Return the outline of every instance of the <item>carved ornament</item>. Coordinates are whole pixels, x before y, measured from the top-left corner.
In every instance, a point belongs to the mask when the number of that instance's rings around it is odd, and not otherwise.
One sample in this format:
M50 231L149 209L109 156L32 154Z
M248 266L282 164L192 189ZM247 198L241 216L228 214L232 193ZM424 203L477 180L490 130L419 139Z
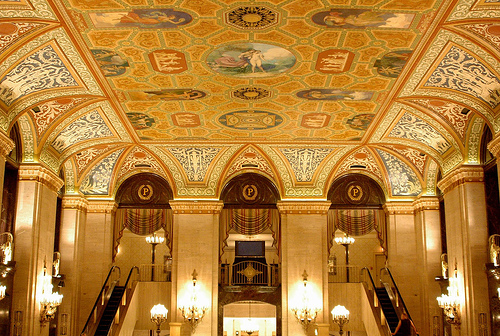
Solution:
M65 195L62 200L62 208L65 209L74 209L82 211L86 211L89 205L87 200L83 197L81 196Z
M2 132L0 132L0 157L4 157L3 158L7 157L14 147L15 145L13 141Z
M201 200L195 201L171 200L170 205L175 215L176 214L219 214L225 204L221 201L205 201Z
M384 207L384 211L389 215L406 215L410 214L413 215L414 211L414 207L412 202L386 202L383 207Z
M331 203L330 201L280 201L276 204L281 214L327 214L330 207Z
M413 202L414 210L416 212L427 210L439 210L440 205L439 204L439 199L436 197L421 197Z
M115 212L117 208L117 205L115 201L105 200L91 200L93 201L88 201L88 205L87 212L90 213L105 213L110 214Z
M453 189L458 186L470 182L484 182L484 171L482 167L478 166L462 166L457 169L451 172L445 176L442 180L438 182L438 188L445 194Z
M46 186L53 191L58 192L65 182L60 178L51 170L40 165L21 165L18 172L19 176L19 181L36 181L41 183Z

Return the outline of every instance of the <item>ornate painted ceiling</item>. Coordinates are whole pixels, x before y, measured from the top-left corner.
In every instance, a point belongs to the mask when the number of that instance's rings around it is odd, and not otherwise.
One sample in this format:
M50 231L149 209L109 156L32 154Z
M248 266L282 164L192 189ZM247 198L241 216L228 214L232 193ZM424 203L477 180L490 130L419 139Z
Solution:
M22 139L22 161L27 164L40 162L64 178L67 193L79 193L92 198L111 198L124 180L137 172L155 172L170 182L176 198L218 198L222 187L231 177L246 171L260 172L276 183L283 199L304 198L324 199L333 180L349 172L360 172L377 180L391 199L410 199L422 195L435 195L437 178L460 165L480 163L481 136L487 127L494 135L499 131L500 77L500 0L276 0L268 2L217 0L0 0L0 127L8 134L17 123Z

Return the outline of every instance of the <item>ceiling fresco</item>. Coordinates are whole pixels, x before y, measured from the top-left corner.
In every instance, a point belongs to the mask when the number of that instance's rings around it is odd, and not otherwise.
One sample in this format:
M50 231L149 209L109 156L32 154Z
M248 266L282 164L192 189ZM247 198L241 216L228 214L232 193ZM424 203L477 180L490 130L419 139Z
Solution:
M65 193L78 193L91 198L111 198L123 181L137 172L152 172L167 179L177 198L217 198L224 184L238 174L251 171L260 173L276 183L283 199L301 198L325 199L330 184L343 173L360 172L378 181L389 198L404 199L436 194L436 179L462 164L480 164L481 137L487 127L494 135L500 131L500 0L273 0L269 1L191 0L0 0L0 129L8 134L16 124L22 137L22 157L25 164L40 162L65 179Z

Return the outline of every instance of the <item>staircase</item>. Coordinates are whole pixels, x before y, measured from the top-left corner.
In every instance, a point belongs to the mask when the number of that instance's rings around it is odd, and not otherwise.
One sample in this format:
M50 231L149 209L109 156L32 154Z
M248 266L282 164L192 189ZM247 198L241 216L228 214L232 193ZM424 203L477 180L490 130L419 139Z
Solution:
M391 330L393 333L396 328L399 322L399 317L396 312L394 308L390 298L385 288L383 287L375 288L375 289L380 306L383 312Z
M122 299L123 294L126 288L125 286L115 286L104 311L94 336L107 336L110 328L112 324L117 311Z

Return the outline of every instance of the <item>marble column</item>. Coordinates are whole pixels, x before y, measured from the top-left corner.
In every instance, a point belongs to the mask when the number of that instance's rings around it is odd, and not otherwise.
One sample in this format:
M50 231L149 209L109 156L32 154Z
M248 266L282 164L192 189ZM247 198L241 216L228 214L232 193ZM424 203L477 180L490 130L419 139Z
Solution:
M317 323L324 324L329 323L329 311L334 307L329 307L328 292L328 275L327 262L328 258L327 225L327 212L330 206L330 201L280 201L277 205L281 215L282 257L281 271L282 285L282 336L303 335L307 333L298 321L291 309L300 302L302 292L304 287L302 274L307 271L307 287L310 292L309 301L320 310L316 319ZM315 326L311 325L307 331L311 333ZM321 331L324 332L324 325Z
M85 275L79 271L82 269L83 257L83 247L84 243L86 215L88 204L85 198L79 195L67 195L63 197L59 241L59 250L61 257L60 273L65 284L65 287L61 289L64 299L59 309L58 335L77 335L82 331L79 328L78 317L80 314L79 300L80 283L81 277Z
M458 285L461 295L461 324L460 328L452 328L452 336L479 336L484 334L479 323L480 314L486 314L481 316L489 317L487 276L485 270L485 265L488 261L488 232L483 168L478 166L462 166L448 174L438 183L438 187L444 193L447 245L448 253L449 277L453 275L456 266L457 271ZM490 335L487 329L485 334Z
M442 275L440 258L442 253L441 242L441 230L439 204L439 199L436 197L421 197L413 203L415 215L416 239L416 250L418 263L420 291L420 310L421 322L418 331L423 335L432 335L434 315L440 318L441 314L436 298L441 295L440 285L435 281L435 277Z
M21 336L36 335L48 335L49 331L48 324L41 326L40 319L40 297L42 293L44 269L46 265L46 274L52 275L52 265L57 204L57 193L64 183L55 173L41 165L20 165L19 170L19 176L14 238L14 259L16 263L16 271L14 275L14 284L12 298L12 312L16 324L12 323L11 334L14 335L14 328L21 331Z
M12 150L14 147L14 142L6 135L2 132L0 130L0 211L3 200L3 190L4 184L5 166L6 158Z
M418 330L422 328L423 322L419 307L421 302L420 287L417 283L416 279L420 279L419 261L417 253L417 228L414 217L414 205L410 202L395 202L388 202L383 206L387 216L387 240L388 262L389 269L397 285L408 311Z
M88 201L87 213L86 218L84 233L81 237L82 241L80 246L83 250L80 256L82 261L80 269L79 305L77 309L79 312L77 330L82 330L90 314L98 295L111 268L112 264L113 240L114 217L116 210L116 202L106 200L104 201ZM125 282L129 270L121 270L121 278L123 284Z
M169 201L174 214L173 226L172 273L172 301L169 309L172 313L171 322L183 322L179 309L186 301L189 296L192 285L193 273L196 269L196 285L200 304L206 305L208 309L203 319L196 328L196 335L218 335L218 283L219 261L219 215L224 202L216 201ZM190 335L190 326L184 322L181 329L181 335Z

